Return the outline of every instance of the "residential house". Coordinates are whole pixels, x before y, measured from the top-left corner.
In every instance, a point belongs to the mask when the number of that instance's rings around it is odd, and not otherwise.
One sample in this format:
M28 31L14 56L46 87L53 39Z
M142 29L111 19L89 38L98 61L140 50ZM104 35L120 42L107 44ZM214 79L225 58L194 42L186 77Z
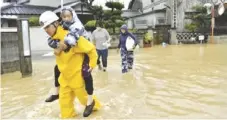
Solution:
M27 3L31 2L28 0L4 0L4 1L6 5L2 6L1 9L1 27L16 27L16 19L21 18L28 18L32 16L38 16L45 11L49 10L53 11L52 10L56 9L55 7L45 6L40 6L28 4ZM9 4L6 4L7 3Z
M125 10L121 16L127 19L128 26L131 28L143 29L147 29L149 27L155 28L156 25L165 25L170 24L167 20L167 10L168 10L166 6L169 4L168 1L169 0L132 0L129 5L128 10Z
M1 27L15 27L16 25L16 19L21 18L29 18L33 16L40 16L41 13L48 10L56 12L58 14L59 14L61 5L59 4L61 4L60 0L59 1L53 0L5 0L3 1L5 5L1 7ZM80 0L64 0L64 6L70 6L75 10L78 15L78 16L84 24L89 20L95 19L91 13L88 8L87 9L85 5L82 9Z
M129 5L128 10L125 10L122 15L126 20L127 24L129 28L130 29L134 28L139 29L146 29L144 30L151 29L156 29L157 32L156 36L162 36L159 38L157 37L158 41L164 41L168 43L170 39L169 30L172 24L171 17L170 18L172 12L170 12L171 8L170 1L168 0L132 0ZM153 32L152 31L151 36L153 36ZM158 44L160 43L155 43Z
M180 32L186 31L184 27L185 25L191 21L190 19L186 19L188 15L193 13L195 11L192 11L192 7L196 5L203 5L206 3L211 3L211 0L131 0L130 4L129 5L128 10L123 11L122 18L123 16L126 20L129 27L129 28L146 29L150 27L155 29L155 26L162 25L168 25ZM220 21L216 23L217 25L224 24L223 18L215 18L218 20L218 19L222 20L222 22Z
M84 25L85 23L86 25L87 21L95 19L94 18L94 17L91 12L87 7L88 6L83 6L82 8L81 4L82 6L81 0L63 0L63 6L69 6L73 8L77 14L78 16L81 20ZM51 7L55 7L54 12L56 12L58 14L60 13L61 7L61 0L29 0L31 1L27 4L34 5L43 6L47 5Z

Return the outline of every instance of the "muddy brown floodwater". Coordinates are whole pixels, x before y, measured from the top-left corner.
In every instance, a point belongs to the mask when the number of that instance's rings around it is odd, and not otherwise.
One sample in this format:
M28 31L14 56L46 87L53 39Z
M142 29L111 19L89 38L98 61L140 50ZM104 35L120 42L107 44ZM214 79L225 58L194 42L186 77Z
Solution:
M174 45L163 48L162 46L157 46L145 49L141 49L135 53L135 61L134 70L126 74L122 75L120 66L121 62L119 54L117 54L115 50L110 50L109 55L108 68L108 72L103 72L96 69L93 72L95 88L95 93L101 102L103 106L101 110L93 113L89 118L98 119L104 119L113 118L117 119L124 118L133 118L137 119L142 118L227 118L227 44L219 45L211 45ZM33 67L34 71L32 77L24 78L22 79L19 72L2 75L1 84L1 96L2 100L1 105L1 115L2 119L13 118L30 119L34 118L41 119L54 119L59 118L59 108L58 101L50 103L45 103L44 100L51 92L54 85L53 70L55 63L54 57L49 59L33 61ZM80 114L76 118L82 118L83 106L77 104L75 107Z

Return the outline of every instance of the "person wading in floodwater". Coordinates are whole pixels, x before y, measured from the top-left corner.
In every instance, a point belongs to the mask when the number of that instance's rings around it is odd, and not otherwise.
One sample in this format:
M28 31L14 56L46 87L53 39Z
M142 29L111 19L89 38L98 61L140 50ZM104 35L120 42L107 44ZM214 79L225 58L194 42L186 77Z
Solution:
M126 25L122 25L120 29L121 33L120 36L119 43L118 47L117 52L119 52L119 48L120 49L122 61L122 73L126 73L131 69L133 69L134 56L134 52L132 51L128 51L126 47L126 42L128 38L129 37L134 40L133 50L134 48L135 50L135 48L138 44L138 42L133 34L129 32L127 27Z
M70 34L74 35L74 34L78 33L79 36L83 36L86 38L88 38L86 30L85 30L83 25L79 19L78 19L77 15L73 9L69 7L64 7L61 12L61 16L62 20L61 25L62 23L63 28L70 31ZM89 58L87 54L85 54L85 58L83 63L82 74L85 81L85 87L88 94L88 97L87 106L89 106L93 105L93 101L94 102L92 97L94 88L93 87L93 81L92 74L88 71L89 69ZM60 72L57 65L56 65L54 69L55 79L55 87L56 89L54 94L53 94L44 101L49 102L53 102L53 101L58 99L59 97L59 86L60 86L58 81L60 74ZM48 45L52 48L54 49L57 48L57 42L59 41L53 40L50 37L48 40ZM76 44L78 42L76 41L72 44ZM85 116L87 116L86 114Z
M89 65L89 71L93 71L92 70L97 64L97 53L95 48L94 45L87 40L82 36L80 36L76 33L72 34L67 30L64 30L62 26L61 27L58 21L58 16L54 13L50 11L45 11L47 12L42 13L39 19L40 23L42 27L47 33L51 38L53 40L58 42L55 42L57 47L54 50L57 65L60 72L59 80L58 80L60 84L59 97L59 101L61 114L61 118L72 118L77 115L76 114L74 107L74 101L75 97L77 97L81 104L85 105L86 107L84 114L85 117L91 114L92 110L98 110L101 106L99 102L95 97L93 103L92 101L92 105L87 106L87 97L88 95L85 89L84 79L82 76L82 66L84 61L85 55L86 54L88 55L90 60ZM77 45L74 44L77 43Z
M98 54L98 58L97 62L99 69L99 70L103 70L105 73L107 68L108 48L109 47L108 44L110 43L110 39L111 39L109 34L107 30L104 28L102 28L103 26L101 22L99 21L97 22L96 23L96 27L97 27L95 31L92 34L91 39L96 47ZM101 67L100 56L102 60L102 65Z

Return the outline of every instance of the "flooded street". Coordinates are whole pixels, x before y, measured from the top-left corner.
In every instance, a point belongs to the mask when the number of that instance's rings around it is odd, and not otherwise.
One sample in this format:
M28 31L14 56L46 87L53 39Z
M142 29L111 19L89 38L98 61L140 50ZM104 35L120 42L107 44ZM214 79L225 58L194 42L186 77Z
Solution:
M141 49L135 53L135 62L134 69L128 73L123 75L121 73L121 64L120 55L116 53L116 50L110 50L109 54L108 69L105 73L96 69L93 72L95 88L95 94L101 102L103 106L101 110L96 112L89 117L89 119L109 119L113 118L117 119L124 118L124 119L129 118L139 119L152 118L227 118L227 60L227 45L176 45L164 47L158 46L146 49ZM58 101L50 103L45 103L44 101L50 94L54 84L53 70L55 63L54 57L47 59L33 61L33 76L28 78L20 78L20 72L2 75L1 84L1 96L2 100L1 105L1 115L2 119L12 118L29 119L33 118L42 119L59 118L59 113L60 113ZM82 118L83 106L77 104L76 108L79 114L76 118Z

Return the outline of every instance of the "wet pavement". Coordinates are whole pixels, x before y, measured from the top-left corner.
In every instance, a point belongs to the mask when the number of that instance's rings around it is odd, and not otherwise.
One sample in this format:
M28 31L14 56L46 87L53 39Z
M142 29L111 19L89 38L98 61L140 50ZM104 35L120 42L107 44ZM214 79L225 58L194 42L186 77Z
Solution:
M96 69L93 72L95 88L95 94L101 102L103 106L101 110L96 112L89 117L89 119L109 119L113 118L118 119L122 118L127 119L164 118L227 118L227 72L227 44L220 45L216 44L214 45L178 45L168 46L164 48L161 46L156 46L151 48L141 49L135 53L135 62L134 69L128 73L123 75L121 73L121 62L119 54L116 53L116 50L110 50L109 55L108 68L107 72L103 72ZM55 58L48 56L48 59L37 59L33 61L33 75L34 76L22 79L19 72L2 75L1 84L1 115L2 119L19 119L44 119L59 118L59 108L58 101L50 103L45 103L44 101L46 97L51 94L54 83L53 70L55 63ZM76 118L82 118L83 106L76 104L75 108L77 109L79 114ZM78 103L77 99L74 103Z

